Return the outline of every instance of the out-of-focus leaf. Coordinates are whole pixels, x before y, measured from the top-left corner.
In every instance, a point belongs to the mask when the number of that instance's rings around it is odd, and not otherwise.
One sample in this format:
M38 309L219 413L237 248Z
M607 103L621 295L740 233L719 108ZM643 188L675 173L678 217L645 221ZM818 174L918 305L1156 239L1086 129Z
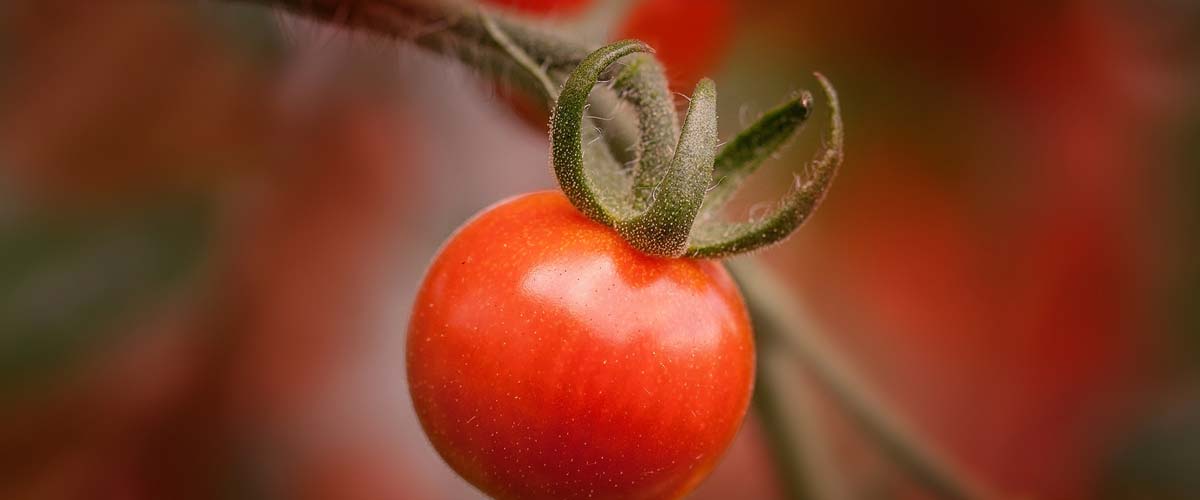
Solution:
M207 23L206 29L210 29L221 33L222 39L236 44L241 54L253 57L264 63L279 62L284 55L286 46L280 30L282 24L279 13L248 3L214 3L192 3L187 6L195 10L198 18Z
M2 207L6 213L0 215L0 401L25 389L35 387L66 371L89 350L134 329L132 323L193 276L203 262L213 220L212 203L195 196L128 205L86 214Z

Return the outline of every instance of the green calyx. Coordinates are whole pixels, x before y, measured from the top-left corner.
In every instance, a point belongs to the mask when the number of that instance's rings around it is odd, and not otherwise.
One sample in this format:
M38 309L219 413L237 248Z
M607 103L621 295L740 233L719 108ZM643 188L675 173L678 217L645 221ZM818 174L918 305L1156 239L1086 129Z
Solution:
M554 106L551 121L551 162L563 192L583 214L616 230L631 245L647 254L666 257L720 258L750 252L783 240L811 215L830 187L842 158L843 130L836 92L822 75L816 75L828 98L831 133L803 176L798 176L789 192L764 216L733 222L722 220L719 213L744 180L791 139L811 114L812 96L802 92L765 114L717 152L716 88L710 79L698 82L681 126L661 66L649 55L651 48L637 40L624 40L603 47L586 56L569 75ZM633 106L638 123L635 158L630 168L619 164L599 136L605 131L585 115L593 88L601 80L608 80L619 98Z
M634 59L615 79L614 88L622 99L634 104L640 126L634 172L630 173L608 169L584 169L584 156L602 161L607 158L602 149L593 149L586 156L583 130L584 114L592 88L603 74L616 60L629 55L651 51L643 42L629 40L615 43L602 48L585 58L564 84L551 119L552 162L561 187L578 209L593 219L612 227L634 246L648 254L673 257L682 256L687 250L688 238L710 182L716 146L716 92L712 81L704 80L698 84L680 133L666 81L653 58ZM651 73L652 77L642 81L635 76L643 72Z
M737 222L721 220L720 211L738 188L762 163L789 142L811 114L812 97L804 91L764 115L716 152L716 89L711 79L703 79L696 87L681 127L661 66L648 55L653 50L638 40L625 40L600 48L582 60L563 85L551 116L551 161L560 186L573 205L587 216L612 228L634 247L647 254L663 257L723 258L761 248L783 240L811 215L830 187L842 158L842 127L838 96L826 78L816 75L829 101L829 136L803 176L797 176L790 191L763 216ZM634 107L638 125L636 156L629 169L618 163L602 139L603 128L586 115L593 88L601 79L608 80L619 98Z

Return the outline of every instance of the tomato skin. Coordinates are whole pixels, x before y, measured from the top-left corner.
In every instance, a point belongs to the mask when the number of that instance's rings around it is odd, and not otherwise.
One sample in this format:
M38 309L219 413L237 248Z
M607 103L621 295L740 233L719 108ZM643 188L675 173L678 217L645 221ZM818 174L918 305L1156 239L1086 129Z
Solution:
M740 427L750 399L754 373L753 342L747 313L735 285L719 262L648 257L629 246L614 231L582 217L558 191L523 195L487 209L453 235L432 263L416 299L407 341L407 368L412 399L423 428L440 454L459 474L486 493L500 499L638 498L677 498L689 492L709 473Z

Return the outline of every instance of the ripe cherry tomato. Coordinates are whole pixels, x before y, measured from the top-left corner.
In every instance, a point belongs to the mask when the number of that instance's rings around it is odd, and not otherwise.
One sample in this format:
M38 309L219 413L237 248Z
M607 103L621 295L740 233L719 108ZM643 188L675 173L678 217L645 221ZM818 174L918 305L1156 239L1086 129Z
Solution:
M719 262L647 257L630 246L613 231L580 215L560 192L545 192L520 196L486 210L456 232L433 261L417 297L407 339L408 380L415 409L432 444L453 469L484 492L500 499L676 499L691 490L709 473L738 430L749 404L754 372L754 349L747 313L734 283Z

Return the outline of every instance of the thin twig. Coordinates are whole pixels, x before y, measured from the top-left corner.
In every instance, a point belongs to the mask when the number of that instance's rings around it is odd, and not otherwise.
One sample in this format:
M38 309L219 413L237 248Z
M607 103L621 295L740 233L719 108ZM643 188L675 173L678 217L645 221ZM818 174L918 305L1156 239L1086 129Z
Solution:
M486 30L496 43L500 45L508 55L532 77L537 81L549 102L555 101L558 97L558 86L553 83L541 64L533 59L528 53L514 43L492 17L481 12L480 17Z

